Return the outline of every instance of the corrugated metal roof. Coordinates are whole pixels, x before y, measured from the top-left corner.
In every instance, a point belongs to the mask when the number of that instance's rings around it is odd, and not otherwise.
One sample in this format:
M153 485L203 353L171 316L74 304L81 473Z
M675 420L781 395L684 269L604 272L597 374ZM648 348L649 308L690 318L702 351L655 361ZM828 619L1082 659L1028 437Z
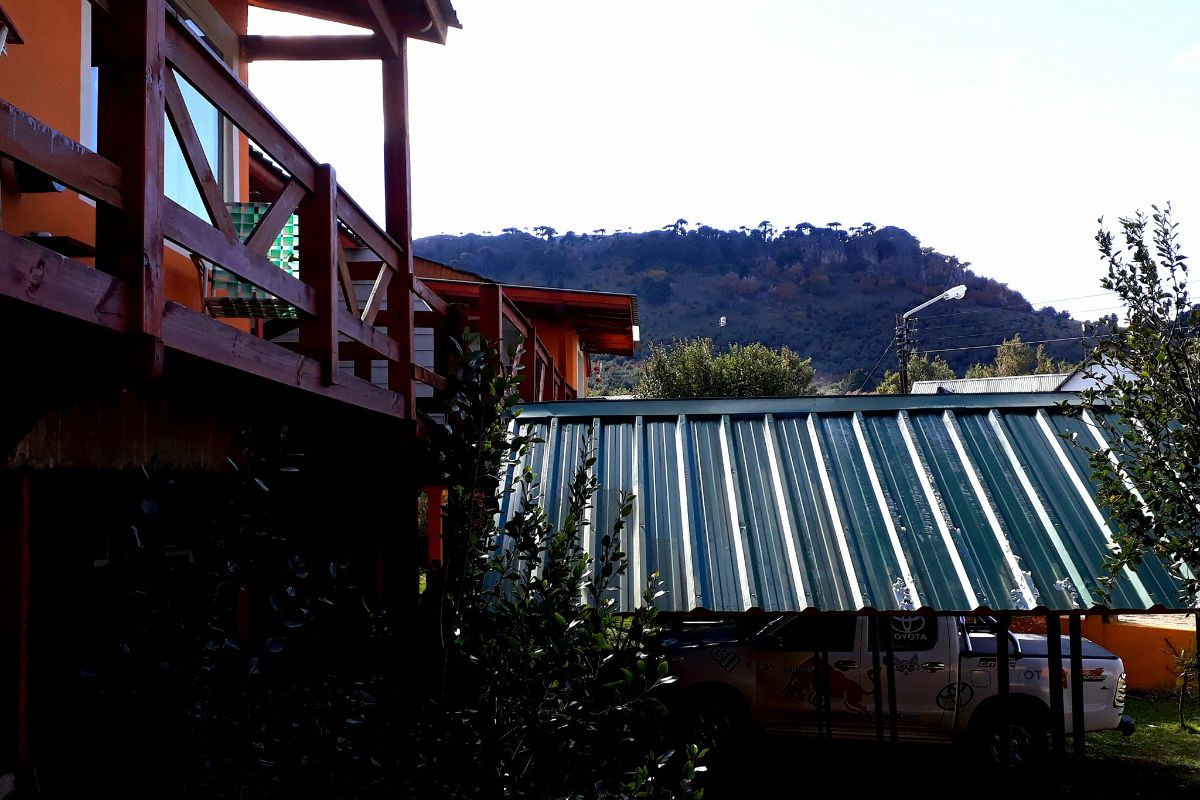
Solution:
M770 611L932 608L947 611L1045 607L1056 610L1092 607L1111 531L1090 487L1086 453L1059 437L1065 431L1094 444L1093 427L1064 416L1055 404L1076 397L1065 394L994 395L675 401L584 401L526 406L514 424L543 438L528 459L544 481L543 503L552 517L561 520L583 437L594 428L600 490L591 517L592 548L613 523L622 488L638 495L624 543L632 564L620 592L624 608L635 604L648 575L658 570L669 593L660 601L667 610ZM1176 584L1153 557L1118 583L1111 604L1116 609L1180 606ZM520 497L513 493L501 511L505 520Z
M1062 385L1074 373L1054 373L1049 374L978 378L916 381L912 386L912 394L936 394L940 393L975 394L1022 392L1054 392L1060 389Z

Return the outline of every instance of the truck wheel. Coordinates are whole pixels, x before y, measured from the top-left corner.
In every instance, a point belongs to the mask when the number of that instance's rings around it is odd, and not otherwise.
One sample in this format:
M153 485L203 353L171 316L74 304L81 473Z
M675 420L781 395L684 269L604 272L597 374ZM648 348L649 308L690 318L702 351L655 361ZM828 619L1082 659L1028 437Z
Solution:
M1045 714L1033 709L1017 707L1010 710L1007 733L1010 766L1023 769L1034 768L1044 763L1050 750L1050 733ZM984 747L993 764L1002 764L1004 733L999 713L991 715L981 731Z

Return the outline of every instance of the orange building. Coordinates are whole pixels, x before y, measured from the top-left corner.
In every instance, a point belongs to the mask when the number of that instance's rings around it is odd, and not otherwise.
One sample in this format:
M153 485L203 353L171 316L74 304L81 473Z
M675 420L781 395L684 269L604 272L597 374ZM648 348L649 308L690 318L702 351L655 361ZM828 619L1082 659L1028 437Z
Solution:
M498 284L482 276L417 256L414 261L415 275L447 302L467 306L470 320L492 341L503 341L505 354L523 341L523 369L522 398L528 402L584 398L594 354L633 355L640 339L637 297L630 294Z
M416 605L418 494L429 479L413 454L425 434L417 404L435 413L444 393L455 326L470 324L498 341L526 337L526 399L560 399L583 394L591 353L633 352L638 309L632 296L495 285L476 276L415 271L411 245L407 49L411 38L444 44L458 21L450 0L0 0L0 337L9 355L0 428L0 795L10 779L76 796L105 757L81 731L79 653L107 582L110 536L122 534L120 505L150 463L196 473L199 487L245 453L244 430L289 431L308 455L320 488L298 499L307 522L322 530L383 606L401 614ZM337 182L334 166L318 162L245 85L253 60L378 60L382 73L384 220L373 220ZM361 27L363 34L315 36L248 35L250 5ZM243 590L233 627L248 628L253 599ZM111 739L111 728L93 714L91 734ZM138 746L162 746L148 729Z

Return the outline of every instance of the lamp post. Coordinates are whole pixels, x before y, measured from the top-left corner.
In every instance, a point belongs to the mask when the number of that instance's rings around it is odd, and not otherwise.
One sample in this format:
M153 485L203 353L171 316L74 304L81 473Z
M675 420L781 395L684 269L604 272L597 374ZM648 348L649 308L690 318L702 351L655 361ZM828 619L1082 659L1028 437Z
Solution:
M965 295L967 289L966 285L958 285L919 305L897 316L895 334L895 344L897 353L900 381L900 394L909 394L909 382L908 367L909 357L915 343L915 331L909 326L909 319L918 312L942 300L959 300Z

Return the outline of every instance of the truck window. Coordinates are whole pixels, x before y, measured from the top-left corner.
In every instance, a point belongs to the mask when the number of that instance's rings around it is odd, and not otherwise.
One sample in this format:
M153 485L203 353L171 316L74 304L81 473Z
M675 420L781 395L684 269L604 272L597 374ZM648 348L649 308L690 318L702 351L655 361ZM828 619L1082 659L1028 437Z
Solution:
M893 651L898 652L913 652L933 649L937 645L939 627L938 618L934 616L904 616L885 618L890 621L893 639ZM875 626L880 620L873 618L871 622L869 640L871 652L875 650L876 641Z
M792 618L778 633L782 640L784 651L815 651L837 652L854 650L857 618L848 616L804 616Z

